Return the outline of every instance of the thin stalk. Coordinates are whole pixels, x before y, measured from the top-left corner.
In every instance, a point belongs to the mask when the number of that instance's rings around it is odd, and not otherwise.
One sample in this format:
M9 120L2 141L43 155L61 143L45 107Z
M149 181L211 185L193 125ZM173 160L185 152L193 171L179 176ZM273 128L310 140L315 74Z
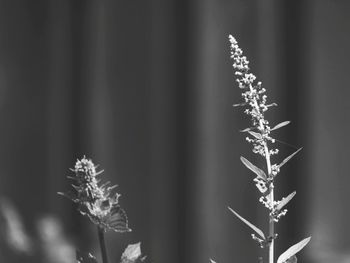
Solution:
M108 259L106 247L104 235L104 229L98 226L97 226L99 241L101 250L102 258L102 262L104 263L108 263Z
M271 239L271 241L269 245L269 263L273 263L274 261L274 234L275 236L274 229L274 221L273 216L270 215L269 218L269 236ZM268 173L268 177L271 178L271 165L269 149L268 150L267 142L265 142L265 153L267 168ZM273 182L271 182L269 187L270 201L270 206L273 207L274 201L274 186Z

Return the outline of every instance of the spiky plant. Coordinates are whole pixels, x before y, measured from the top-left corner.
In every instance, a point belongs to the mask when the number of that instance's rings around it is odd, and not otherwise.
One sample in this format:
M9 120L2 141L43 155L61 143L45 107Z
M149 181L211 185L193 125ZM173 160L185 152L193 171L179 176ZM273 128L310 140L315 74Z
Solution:
M100 185L101 180L97 178L104 170L97 171L97 166L89 159L84 156L81 160L77 160L74 168L70 169L75 175L66 177L73 181L73 191L69 191L65 193L59 192L58 194L62 195L68 198L78 205L78 211L83 215L88 217L97 227L98 236L100 245L103 263L108 263L104 234L108 230L112 230L118 232L130 232L131 230L128 226L128 219L125 211L120 207L119 200L120 194L111 191L117 186L115 185L110 186L110 182L108 181ZM83 262L83 257L79 252L77 255L77 259L81 258L81 262ZM90 259L94 257L88 254L85 258Z

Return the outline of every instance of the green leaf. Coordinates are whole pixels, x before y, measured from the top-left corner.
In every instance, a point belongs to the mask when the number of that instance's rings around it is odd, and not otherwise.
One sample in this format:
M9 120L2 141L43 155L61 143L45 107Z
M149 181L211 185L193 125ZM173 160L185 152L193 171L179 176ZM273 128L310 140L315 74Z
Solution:
M260 140L261 138L262 140L262 135L259 133L251 131L247 131L247 132L256 138Z
M261 169L257 167L245 158L241 156L240 159L243 164L249 169L256 174L256 175L264 180L268 179L267 178L267 177L264 171Z
M282 122L278 124L269 130L271 130L271 131L279 129L289 124L291 122L289 121L286 121Z
M305 247L309 242L311 238L312 237L309 237L304 239L298 243L292 246L279 256L277 263L284 263L288 262L287 260L293 256Z
M82 252L81 252L78 250L76 250L76 259L78 263L98 263L97 259L90 253Z
M295 196L296 192L295 190L294 192L293 192L287 196L288 197L282 198L282 199L279 204L278 204L276 208L278 210L280 210Z
M229 207L227 208L237 217L243 222L247 225L253 230L261 237L265 240L266 239L264 233L257 227L242 217L236 212L231 208Z
M278 168L280 168L285 164L293 157L300 151L303 149L301 148L299 148L299 149L290 155L281 162L278 166Z

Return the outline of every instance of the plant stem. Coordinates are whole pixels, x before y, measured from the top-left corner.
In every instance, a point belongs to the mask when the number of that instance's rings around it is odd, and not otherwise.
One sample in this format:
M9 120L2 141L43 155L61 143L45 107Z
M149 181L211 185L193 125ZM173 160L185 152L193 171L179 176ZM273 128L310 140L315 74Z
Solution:
M269 215L269 236L271 239L269 246L269 263L273 263L274 261L274 234L275 236L274 229L274 220L273 216ZM267 142L265 142L265 153L267 168L268 173L268 177L271 178L271 168L270 153L267 144ZM273 207L274 203L274 185L272 181L269 186L270 202L270 206Z
M275 236L274 229L274 221L272 217L270 215L269 224L269 235L271 239L271 241L269 247L269 263L273 263L274 261L274 234ZM270 198L273 205L274 195L273 182L272 184L271 182L270 193Z
M104 263L108 263L108 259L106 247L104 235L104 229L98 226L97 226L99 241L101 250L102 258L102 262Z

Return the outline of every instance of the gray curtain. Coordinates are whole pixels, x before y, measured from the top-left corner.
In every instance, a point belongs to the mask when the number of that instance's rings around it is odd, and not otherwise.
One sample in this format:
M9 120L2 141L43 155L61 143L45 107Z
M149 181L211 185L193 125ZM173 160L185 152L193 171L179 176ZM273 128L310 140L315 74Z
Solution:
M61 223L63 235L75 247L99 254L94 229L88 220L77 213L73 204L55 194L70 187L66 178L76 159L85 155L91 158L105 170L103 178L119 185L118 192L122 194L121 202L128 214L132 234L107 234L110 258L118 258L128 243L142 242L142 248L150 262L208 262L209 257L219 262L257 262L257 257L264 254L251 239L249 230L227 211L228 205L262 228L267 227L266 212L257 201L259 196L251 180L251 175L238 160L241 154L259 163L239 130L246 127L248 122L241 110L230 106L240 100L240 91L236 86L229 56L228 34L234 35L250 61L252 70L268 91L269 100L280 105L268 114L271 124L290 119L292 124L275 134L280 141L281 159L299 147L304 147L300 155L287 165L277 182L277 196L282 197L296 189L296 198L289 204L289 214L278 223L277 255L303 238L312 235L312 242L300 255L299 262L350 262L348 197L349 115L348 63L350 40L349 2L344 0L330 1L278 1L200 0L102 1L85 0L13 1L1 0L0 5L0 192L2 200L11 203L23 220L26 231L35 241L41 226L36 222L46 216L52 216ZM1 241L0 260L17 263L19 258L28 262L47 262L40 253L18 256L7 252L6 243ZM33 240L33 247L40 251Z

